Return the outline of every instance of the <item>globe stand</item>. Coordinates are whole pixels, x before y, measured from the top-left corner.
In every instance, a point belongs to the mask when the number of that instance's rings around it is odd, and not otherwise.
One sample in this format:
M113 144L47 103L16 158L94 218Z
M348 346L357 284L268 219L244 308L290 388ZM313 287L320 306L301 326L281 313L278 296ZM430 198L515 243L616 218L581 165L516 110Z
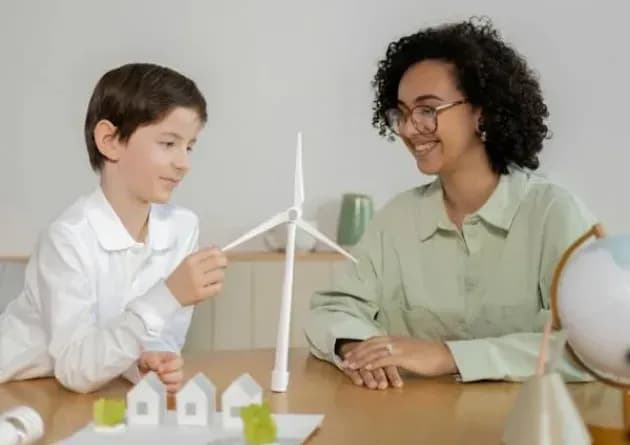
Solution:
M569 341L566 346L573 359L598 380L608 385L621 389L622 405L623 412L622 415L623 424L621 429L607 428L603 428L593 425L588 425L595 443L610 443L609 440L622 440L627 443L630 443L630 386L614 381L606 377L586 364L575 350L571 346ZM554 273L550 292L553 329L561 329L561 323L558 308L558 290L560 278L565 267L571 255L584 243L593 236L598 239L605 238L605 232L601 224L596 224L590 230L575 241L564 253L560 259ZM599 436L604 440L598 440Z
M536 374L522 384L512 409L507 418L502 439L504 444L509 445L551 444L556 445L590 445L592 441L588 429L581 418L578 410L560 374L554 371L554 366L565 347L566 337L561 334L556 341L555 352L546 367L546 351L550 336L551 326L548 322L543 339Z

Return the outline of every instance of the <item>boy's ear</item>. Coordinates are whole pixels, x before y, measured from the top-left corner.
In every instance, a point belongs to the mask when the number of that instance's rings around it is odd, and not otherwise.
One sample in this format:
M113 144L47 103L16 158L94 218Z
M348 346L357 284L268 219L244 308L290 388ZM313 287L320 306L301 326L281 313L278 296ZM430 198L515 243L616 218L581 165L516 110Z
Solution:
M99 151L105 158L113 162L117 162L120 159L122 147L118 140L117 133L117 127L112 124L109 120L103 119L97 123L94 129L94 140Z

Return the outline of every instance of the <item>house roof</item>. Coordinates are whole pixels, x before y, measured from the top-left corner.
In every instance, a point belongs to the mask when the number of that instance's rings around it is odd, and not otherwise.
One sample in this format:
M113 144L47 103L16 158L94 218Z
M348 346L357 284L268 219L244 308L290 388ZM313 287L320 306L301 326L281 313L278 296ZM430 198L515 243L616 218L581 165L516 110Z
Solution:
M240 376L232 382L224 394L228 394L236 388L242 389L249 397L253 397L262 391L261 386L254 380L252 376L247 373Z
M179 394L184 392L190 387L194 385L198 387L207 394L212 395L216 392L215 386L204 374L200 372L190 379L178 393Z
M131 389L130 394L135 394L137 389L145 385L145 384L155 391L156 393L160 394L165 393L166 390L164 385L159 378L154 372L149 372Z

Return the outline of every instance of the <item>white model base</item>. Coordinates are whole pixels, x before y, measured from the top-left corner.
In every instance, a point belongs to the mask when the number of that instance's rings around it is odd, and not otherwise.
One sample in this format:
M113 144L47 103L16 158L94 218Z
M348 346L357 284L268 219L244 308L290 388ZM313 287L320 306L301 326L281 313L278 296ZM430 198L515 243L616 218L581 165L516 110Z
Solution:
M242 427L235 429L223 429L220 412L214 417L215 421L212 426L177 426L176 412L170 410L166 412L165 422L160 425L129 425L125 430L118 433L103 434L95 431L95 426L92 422L68 438L57 443L64 445L81 445L85 444L96 445L112 444L121 445L144 443L159 445L185 444L190 445L246 445ZM277 445L299 445L317 431L323 421L324 415L286 414L273 414L277 427Z
M288 387L289 379L289 372L285 371L272 370L271 392L286 392Z
M94 427L94 431L99 433L108 434L115 434L124 432L127 428L126 424L120 424L113 426L99 426L95 425Z

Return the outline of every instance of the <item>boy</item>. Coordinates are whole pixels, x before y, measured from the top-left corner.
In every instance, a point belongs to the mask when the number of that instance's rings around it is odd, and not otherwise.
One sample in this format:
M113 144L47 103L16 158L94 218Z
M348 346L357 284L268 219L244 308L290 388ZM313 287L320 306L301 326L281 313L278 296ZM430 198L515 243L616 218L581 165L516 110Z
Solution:
M216 295L221 290L227 258L216 248L198 250L198 218L189 211L166 204L173 190L189 170L189 152L207 118L205 100L193 81L170 69L150 64L129 64L109 71L98 82L89 103L85 125L85 137L91 166L100 176L100 185L91 195L81 198L66 210L43 234L27 267L24 291L0 315L0 382L54 375L63 386L78 392L90 392L122 374L134 383L147 371L156 371L170 392L175 392L181 386L183 361L179 355L190 321L193 305Z

